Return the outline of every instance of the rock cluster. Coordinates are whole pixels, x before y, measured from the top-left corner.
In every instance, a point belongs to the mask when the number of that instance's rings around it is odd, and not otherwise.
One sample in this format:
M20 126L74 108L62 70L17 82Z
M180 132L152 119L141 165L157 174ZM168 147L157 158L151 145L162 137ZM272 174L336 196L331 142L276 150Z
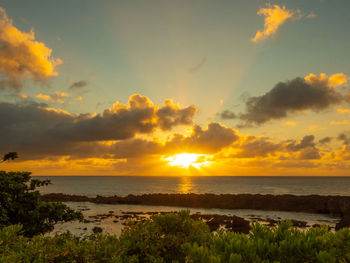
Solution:
M344 227L350 227L350 196L331 196L309 195L305 196L285 195L271 195L249 194L223 194L219 195L213 194L149 194L139 195L117 196L101 196L91 197L75 195L69 195L57 193L47 194L42 196L42 200L47 201L59 201L66 202L70 201L77 202L89 202L105 204L128 204L151 205L158 205L173 206L195 208L210 208L233 209L247 209L262 210L279 211L302 212L324 214L328 214L341 217L341 219L336 226L337 230Z

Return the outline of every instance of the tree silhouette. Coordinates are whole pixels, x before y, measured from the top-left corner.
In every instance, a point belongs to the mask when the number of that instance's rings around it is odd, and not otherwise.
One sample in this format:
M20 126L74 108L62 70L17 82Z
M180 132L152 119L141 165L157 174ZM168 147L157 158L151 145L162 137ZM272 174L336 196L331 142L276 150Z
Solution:
M5 154L2 159L3 159L2 162L8 161L9 162L10 160L14 160L14 159L18 158L18 156L17 152L10 152L6 154Z

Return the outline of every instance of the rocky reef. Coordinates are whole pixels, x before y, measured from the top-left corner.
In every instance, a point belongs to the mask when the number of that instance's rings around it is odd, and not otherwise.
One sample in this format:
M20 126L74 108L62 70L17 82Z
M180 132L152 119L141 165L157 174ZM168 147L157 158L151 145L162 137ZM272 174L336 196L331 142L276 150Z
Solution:
M331 196L309 195L304 196L286 195L272 195L250 194L223 194L219 195L213 194L149 194L139 195L117 196L101 196L91 197L79 195L70 195L59 193L46 194L41 197L43 201L82 202L91 202L99 204L126 204L175 206L179 207L196 208L210 208L233 209L246 209L295 212L302 212L322 214L327 214L342 217L336 226L336 230L345 227L350 227L350 196Z

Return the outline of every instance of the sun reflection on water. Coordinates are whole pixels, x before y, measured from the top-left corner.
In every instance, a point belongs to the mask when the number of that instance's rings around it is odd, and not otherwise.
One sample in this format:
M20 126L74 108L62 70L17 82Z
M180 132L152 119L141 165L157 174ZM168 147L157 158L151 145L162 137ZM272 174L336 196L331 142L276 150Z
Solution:
M193 185L192 180L190 176L184 176L179 180L181 180L178 187L178 191L183 194L192 193L193 191Z

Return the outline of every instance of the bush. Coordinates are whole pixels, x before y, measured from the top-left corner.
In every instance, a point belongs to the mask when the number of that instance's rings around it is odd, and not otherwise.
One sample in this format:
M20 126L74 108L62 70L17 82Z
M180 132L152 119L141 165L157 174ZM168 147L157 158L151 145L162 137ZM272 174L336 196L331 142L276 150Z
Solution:
M120 255L122 262L170 262L174 261L181 262L185 262L186 255L182 249L182 245L187 242L191 243L204 244L208 241L210 234L209 228L204 222L193 220L190 216L189 211L181 211L178 213L170 213L162 215L153 215L148 221L135 223L129 220L129 224L124 229L119 239L121 248Z
M84 219L81 213L74 211L64 204L59 202L45 202L41 201L39 191L35 190L38 187L44 186L50 184L49 180L42 180L31 179L30 172L10 172L0 171L0 227L2 227L14 224L22 224L22 233L26 236L30 237L38 234L42 234L53 230L55 224L59 222L65 222L79 219L80 220Z
M77 262L118 262L119 247L119 242L116 236L104 235L93 235L82 239L69 234L64 234L53 237L45 237L41 235L36 236L30 239L22 235L22 228L19 224L13 226L5 227L0 232L0 262Z
M269 227L258 224L253 224L249 235L240 234L231 232L220 232L216 235L213 234L208 245L201 246L195 243L191 244L187 243L184 248L187 252L187 258L188 262L197 263L201 262L216 263L224 263L228 262L232 263L245 262L249 263L270 262L286 262L290 263L295 262L322 262L326 263L337 262L350 262L350 233L349 229L343 229L335 233L330 232L326 226L319 228L312 228L306 231L301 231L292 227L292 222L282 222L278 227L274 228Z

